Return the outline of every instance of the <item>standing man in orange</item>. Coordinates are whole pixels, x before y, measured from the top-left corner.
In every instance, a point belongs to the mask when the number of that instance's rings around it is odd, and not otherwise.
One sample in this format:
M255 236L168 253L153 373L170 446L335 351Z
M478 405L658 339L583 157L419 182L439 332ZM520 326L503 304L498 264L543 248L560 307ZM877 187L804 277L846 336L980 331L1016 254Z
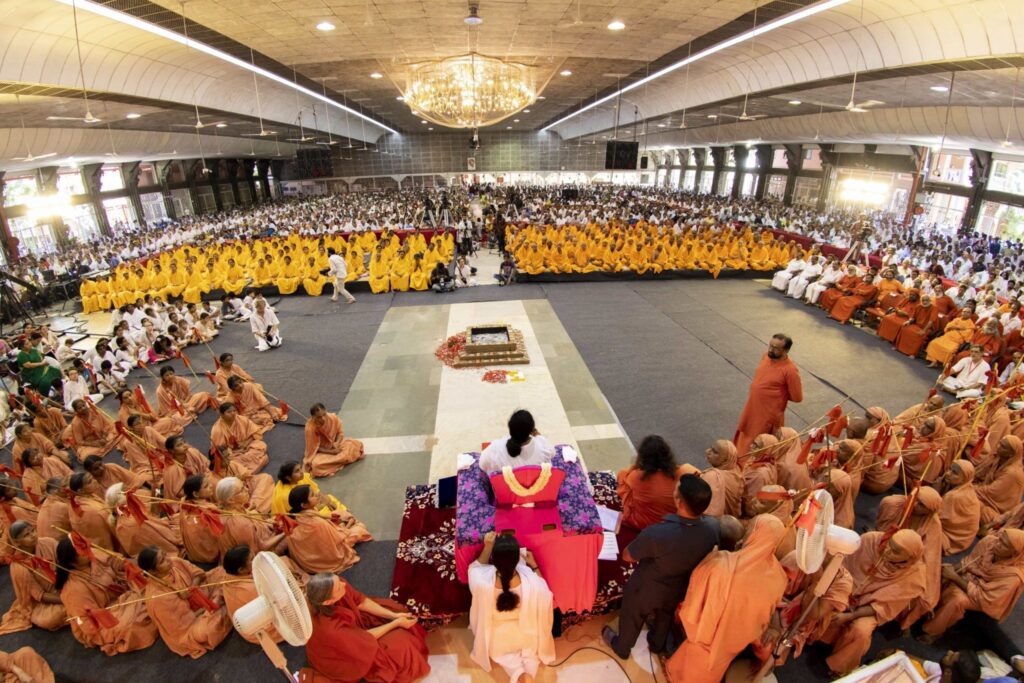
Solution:
M788 356L794 340L780 332L771 338L768 351L762 359L752 379L747 402L741 414L733 441L740 456L746 454L754 438L760 434L772 434L784 425L784 416L788 402L798 403L802 401L802 386L798 368Z

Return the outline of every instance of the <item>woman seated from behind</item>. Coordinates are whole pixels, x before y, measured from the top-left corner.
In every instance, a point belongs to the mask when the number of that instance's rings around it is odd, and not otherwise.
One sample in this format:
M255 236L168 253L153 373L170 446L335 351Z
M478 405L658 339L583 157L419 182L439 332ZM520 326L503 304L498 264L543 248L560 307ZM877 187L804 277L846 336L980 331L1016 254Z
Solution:
M389 600L367 598L339 576L329 573L319 573L312 577L305 591L312 611L313 634L306 645L306 654L310 666L302 671L301 680L308 683L328 683L363 680L393 683L410 683L424 677L430 670L424 631L415 618L403 610L400 605Z
M528 465L539 465L550 462L555 454L554 447L537 431L533 416L527 410L516 410L508 421L509 437L491 442L481 455L479 461L480 468L488 474L500 471L506 466L516 468Z
M319 488L307 472L303 470L302 463L295 461L285 462L279 469L278 479L274 487L271 509L272 514L287 514L290 509L288 498L291 490L300 485L309 486L312 491L319 494L322 505L319 510L320 515L324 517L330 517L332 511L343 511L347 509L337 498L329 494L321 494Z
M469 567L468 581L472 596L470 627L474 634L473 660L487 672L491 671L491 659L502 667L512 683L532 683L541 663L550 664L555 659L555 648L552 633L553 606L551 593L531 553L521 554L518 541L511 535L496 536L493 531L485 536L482 553Z
M623 506L622 510L621 525L638 532L660 521L665 514L675 514L676 506L673 496L681 470L669 445L661 436L649 435L643 439L638 449L635 463L628 468L619 471L617 478L618 484L617 490Z

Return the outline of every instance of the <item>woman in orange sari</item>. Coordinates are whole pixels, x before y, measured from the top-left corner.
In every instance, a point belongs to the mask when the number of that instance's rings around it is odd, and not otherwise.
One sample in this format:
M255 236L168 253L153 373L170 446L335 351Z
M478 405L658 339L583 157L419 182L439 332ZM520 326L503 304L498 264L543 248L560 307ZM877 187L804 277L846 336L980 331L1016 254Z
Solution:
M311 574L321 572L338 573L354 565L359 559L353 547L358 543L372 540L372 536L356 518L346 511L339 511L333 514L329 520L319 515L320 495L307 486L302 485L294 488L289 495L290 510L295 526L287 531L289 554L299 567Z
M305 443L304 460L304 468L314 477L324 477L333 475L344 467L363 458L364 452L362 441L345 438L342 422L336 414L328 413L323 403L315 403L310 410L310 418L306 423L304 430Z
M227 402L220 405L220 417L211 429L211 443L233 461L244 467L250 473L259 472L269 461L266 443L263 441L259 427L249 419L239 414L234 404Z
M118 398L120 402L119 415L119 420L123 425L128 426L128 421L131 416L138 416L138 421L142 422L144 427L153 427L161 436L161 441L171 436L182 434L185 427L191 422L191 418L180 414L176 411L160 418L154 416L148 407L140 403L133 391L127 388L118 393Z

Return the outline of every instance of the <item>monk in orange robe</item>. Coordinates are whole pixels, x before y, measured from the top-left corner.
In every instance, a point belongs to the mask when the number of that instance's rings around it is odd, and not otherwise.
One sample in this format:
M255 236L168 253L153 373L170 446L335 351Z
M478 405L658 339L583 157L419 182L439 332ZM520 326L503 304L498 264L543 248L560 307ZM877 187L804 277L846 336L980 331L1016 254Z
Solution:
M217 647L231 633L232 625L224 605L221 591L200 587L207 577L203 571L186 560L171 556L154 546L146 547L138 556L139 567L152 575L145 589L147 607L150 615L167 647L176 654L196 659ZM200 586L199 590L218 607L213 613L201 607L197 611L191 607L188 592L166 595L170 591L185 589L191 586Z
M214 484L209 474L197 474L186 478L183 488L184 496L179 517L179 525L186 556L190 561L205 563L216 563L220 556L218 537L224 532L218 528L215 519L223 523L213 499L214 493Z
M230 392L228 385L228 379L232 376L237 376L248 382L252 383L257 390L262 393L263 389L262 385L255 383L251 375L240 366L235 363L233 355L229 353L222 353L219 359L219 366L215 374L215 380L217 387L216 396L217 402L224 402L230 400L229 396Z
M712 499L704 514L710 516L730 515L738 518L741 514L744 489L743 474L738 465L738 456L736 446L728 440L718 439L704 452L711 469L699 475L712 488Z
M777 482L787 490L801 491L810 489L813 484L807 463L798 462L802 449L802 445L797 431L789 427L782 427L774 433L779 442L780 455L777 460Z
M879 288L872 283L872 278L870 274L864 276L861 282L848 294L838 299L830 310L830 316L842 324L846 324L856 311L875 300L878 294Z
M38 538L35 526L28 522L18 521L11 525L10 540L17 549L12 556L10 577L15 596L10 608L0 623L0 635L26 630L33 626L52 631L66 627L67 615L49 572L55 570L56 548L58 542L49 538Z
M155 642L158 632L147 611L147 602L138 600L142 597L139 591L128 587L123 574L124 561L99 551L79 552L70 537L65 537L57 545L57 580L55 585L60 591L61 599L71 620L70 624L74 638L87 647L96 647L109 656L147 648ZM109 610L117 623L108 623L94 612L101 609Z
M785 524L772 515L759 515L752 522L742 548L734 552L716 551L707 556L693 572L685 598L678 610L678 616L688 637L667 662L666 672L671 683L717 683L722 680L732 660L750 644L760 642L777 603L782 597L787 584L786 575L775 556L776 547L786 534Z
M38 407L30 401L25 405L33 415L32 422L34 429L55 444L62 443L62 436L68 425L63 411L58 408L50 406Z
M967 611L981 612L999 622L1004 621L1013 610L1024 588L1024 531L1017 529L1004 529L981 540L959 566L943 565L941 571L943 582L942 592L933 616L922 625L926 642L932 642L961 619Z
M57 448L52 440L35 430L32 425L26 423L17 425L15 432L15 438L11 449L14 460L13 465L14 469L20 472L22 468L21 455L26 449L34 449L45 457L52 457L57 459L67 466L71 465L69 454L67 450Z
M924 594L927 585L926 568L923 559L924 545L918 533L908 528L896 532L887 542L883 544L883 532L869 532L862 535L858 550L844 559L844 566L853 578L854 587L850 600L851 609L833 617L831 625L821 640L833 646L833 653L825 660L834 674L845 674L857 668L870 646L873 632L880 626L893 620L917 598Z
M105 491L88 472L73 474L69 481L69 488L73 495L71 502L71 529L87 539L94 545L109 550L119 551L119 547L110 522L110 514L104 499Z
M818 301L818 305L826 311L830 311L836 302L842 297L851 294L861 281L861 277L858 276L856 267L852 265L848 267L847 274L840 279L835 285L821 294Z
M898 351L911 357L916 357L927 339L936 328L939 315L937 307L932 304L931 296L922 296L920 304L898 330L892 341Z
M237 376L233 376L228 380L229 394L227 401L233 403L241 416L248 418L259 428L261 436L270 431L274 426L276 422L281 420L282 412L270 404L266 397L250 383Z
M119 415L119 421L127 427L129 423L129 419L134 416L143 423L143 427L151 427L161 434L159 442L171 436L183 433L185 426L191 422L190 418L175 411L164 417L157 417L145 406L139 402L132 390L124 389L118 396L120 402Z
M46 496L38 509L37 522L37 532L41 538L51 538L57 541L65 535L65 530L70 530L70 507L64 494L64 490L67 486L67 479L59 479L55 478L47 481L45 486Z
M1021 462L1024 446L1020 438L1012 435L1003 438L994 454L977 467L975 489L981 505L981 519L983 523L988 523L1016 506L1024 493L1024 469Z
M912 321L913 316L920 304L917 290L911 290L908 294L902 297L887 313L880 321L877 328L877 336L890 342L894 342L901 329Z
M168 519L161 519L147 514L145 510L132 512L127 504L127 498L123 484L115 484L108 489L106 495L107 504L115 520L114 533L121 547L127 555L134 556L147 547L154 546L171 555L177 556L181 550L182 543L180 531L177 526L177 519L173 526Z
M23 679L22 674L28 676L28 680L34 683L54 683L55 677L47 662L31 647L25 646L11 653L0 651L0 673L8 674L3 677L4 683L20 683Z
M262 439L260 430L251 420L241 415L232 403L227 402L220 405L220 417L213 426L211 432L212 444L218 448L222 454L241 465L250 473L259 472L269 461L266 444Z
M127 418L127 436L122 453L131 473L144 483L149 484L154 487L162 482L162 472L158 469L159 465L154 463L150 457L159 458L162 445L166 439L156 428L148 424L137 415L133 415Z
M207 575L211 580L230 580L234 582L223 586L223 597L229 616L233 616L236 611L258 596L252 576L251 564L253 553L247 545L238 545L225 552L221 568L212 569ZM302 571L287 557L279 558L302 588L306 586L310 577ZM279 643L284 640L272 625L267 632L271 639ZM260 642L253 635L245 638L254 644ZM219 574L218 570L222 571L223 575Z
M221 518L225 530L217 539L222 554L234 547L241 544L247 545L255 551L284 551L287 546L283 543L285 534L276 530L270 520L262 518L259 513L250 509L250 494L243 482L238 477L226 477L217 483L215 490L217 503L226 514Z
M180 417L188 417L190 422L209 407L212 399L209 393L204 391L192 392L190 382L185 378L177 377L173 368L166 366L160 370L160 383L157 388L158 414L164 418L176 412Z
M911 602L910 606L899 616L900 627L907 630L924 615L931 611L938 602L942 583L941 574L943 537L940 516L942 502L941 495L933 488L924 486L919 489L917 498L903 527L917 531L924 545L923 557L926 573L926 587L923 594ZM876 524L876 529L884 532L898 526L905 513L908 497L901 495L894 495L883 498L879 505Z
M943 535L943 555L950 555L959 553L970 547L979 531L981 515L981 506L973 483L975 476L975 467L968 459L954 460L945 475L943 483L942 507L940 513Z
M798 369L789 357L792 341L787 335L778 334L771 338L768 351L762 359L753 377L747 402L741 414L733 441L736 445L739 457L746 455L752 440L759 434L772 434L784 425L785 411L789 401L797 403L802 401L802 385Z
M362 524L346 511L335 512L329 520L319 515L320 494L304 484L293 488L289 495L289 503L295 526L287 533L288 539L289 555L303 571L312 574L321 572L340 573L360 560L353 547L358 543L372 540L372 537Z
M104 463L102 459L97 456L88 456L83 463L83 469L93 477L104 492L115 484L120 483L127 488L135 488L140 487L146 482L145 478L136 475L129 470L115 463Z
M328 413L323 403L316 403L310 410L310 418L305 425L304 432L305 439L304 468L314 477L324 477L333 475L345 466L364 458L364 449L361 441L345 438L342 422L336 414Z
M34 449L27 449L21 453L21 464L23 468L21 483L22 488L27 498L36 506L41 504L45 496L46 482L52 478L66 478L72 474L72 470L60 460L54 457L45 457L38 451Z
M102 413L93 405L82 399L76 399L72 405L74 416L68 429L68 435L65 439L65 443L74 448L79 458L83 459L91 455L102 457L116 449L121 450L124 445L122 436L117 433L113 421Z

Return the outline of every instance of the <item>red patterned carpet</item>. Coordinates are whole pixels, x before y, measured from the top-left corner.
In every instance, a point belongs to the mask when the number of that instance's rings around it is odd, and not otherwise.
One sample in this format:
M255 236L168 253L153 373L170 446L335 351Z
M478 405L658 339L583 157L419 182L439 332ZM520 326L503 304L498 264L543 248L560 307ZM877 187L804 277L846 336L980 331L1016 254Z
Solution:
M435 508L436 485L415 485L407 488L391 593L391 598L413 610L428 628L445 624L469 611L471 597L467 586L459 582L456 574L454 548L456 519L454 508L440 509ZM623 562L600 561L598 569L598 591L593 612L563 615L563 626L579 623L594 614L604 614L618 607L624 585L632 571L632 566ZM596 503L615 509L622 509L616 492L615 476L611 471L589 473Z

